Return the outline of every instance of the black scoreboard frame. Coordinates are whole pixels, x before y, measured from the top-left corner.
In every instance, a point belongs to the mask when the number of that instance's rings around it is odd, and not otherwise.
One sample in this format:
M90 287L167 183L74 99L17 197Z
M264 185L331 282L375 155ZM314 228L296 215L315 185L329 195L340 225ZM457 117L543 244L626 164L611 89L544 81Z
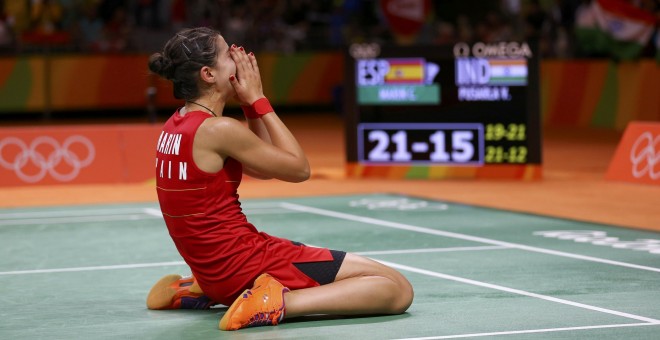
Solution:
M503 42L494 44L474 43L459 43L452 45L382 47L377 45L354 45L345 51L345 77L344 110L346 126L346 158L348 166L387 167L415 166L432 167L482 167L531 166L540 169L542 163L539 76L540 70L538 53L535 45L527 42ZM422 59L427 63L439 65L439 71L432 81L439 86L439 103L415 104L407 102L358 103L357 64L363 65L370 60L403 60ZM471 69L456 71L463 64L472 65L489 64L480 69L491 67L488 71L494 73L495 65L509 62L527 65L524 84L505 85L461 84L457 74L464 76ZM443 136L431 135L436 139L428 140L430 135L422 130L434 129ZM465 155L465 146L478 155ZM474 131L470 140L471 145L461 144L470 138L470 131ZM451 146L452 140L459 143L459 147ZM444 146L447 150L438 150L438 146ZM499 67L498 71L511 69ZM365 71L359 70L362 77Z

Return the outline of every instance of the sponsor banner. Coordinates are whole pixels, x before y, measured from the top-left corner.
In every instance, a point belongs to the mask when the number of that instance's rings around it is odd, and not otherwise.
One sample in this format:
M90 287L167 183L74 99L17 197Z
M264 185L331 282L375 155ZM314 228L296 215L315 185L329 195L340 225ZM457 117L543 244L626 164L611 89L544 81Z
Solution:
M79 126L10 128L0 128L0 186L46 185L55 184L81 184L135 182L145 181L154 177L155 144L162 127L153 125L114 125L108 126Z
M605 178L611 180L618 180L639 183L660 185L660 122L649 122L633 121L628 125L618 146L606 174Z

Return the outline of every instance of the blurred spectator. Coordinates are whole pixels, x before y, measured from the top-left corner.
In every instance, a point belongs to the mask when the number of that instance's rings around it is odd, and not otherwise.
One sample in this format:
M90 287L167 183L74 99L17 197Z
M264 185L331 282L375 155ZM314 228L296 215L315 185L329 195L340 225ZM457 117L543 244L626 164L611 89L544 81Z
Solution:
M113 53L125 51L128 45L128 37L130 30L130 26L127 20L127 14L125 8L121 7L114 8L114 11L112 17L105 25L103 29L103 37L99 45L100 51L105 52L111 52Z
M226 40L231 44L235 44L238 46L246 45L246 41L247 33L250 28L250 18L248 15L248 10L246 5L242 4L235 4L229 8L230 14L225 23L222 32Z
M70 32L62 30L63 8L58 0L30 0L29 5L29 27L22 35L22 40L26 45L43 46L51 47L56 45L63 46L70 43Z
M381 10L382 0L0 0L0 49L28 52L39 51L42 46L77 46L79 51L102 52L121 52L125 51L150 52L161 47L172 33L186 27L208 26L219 30L228 41L256 51L291 52L305 50L334 49L356 42L375 42L383 44L395 44L395 39ZM417 39L416 44L452 44L460 41L467 42L534 41L538 43L542 57L610 57L605 53L595 53L576 41L577 25L590 20L583 5L600 0L467 0L455 1L431 0L433 13L423 27ZM614 0L631 4L654 15L660 23L660 0ZM660 54L657 45L659 40L656 23L653 35L642 51L641 56L652 57ZM71 36L75 37L76 45L70 44Z
M310 10L310 5L308 0L289 0L283 14L283 20L286 25L285 33L289 38L295 49L299 49L304 43L307 38L310 24L307 19L307 14Z
M469 18L465 15L461 14L456 18L457 26L457 37L459 41L468 42L472 42L474 39L475 33Z
M533 42L538 43L539 50L542 56L549 56L551 49L551 47L547 39L550 25L548 14L541 6L539 0L531 0L527 6L524 17L525 31L524 39Z
M30 8L30 26L32 30L46 34L53 33L61 28L61 22L63 15L63 8L57 0L32 0Z
M146 26L153 29L159 29L161 25L159 14L159 10L161 1L159 0L137 0L137 5L135 9L135 24L138 26Z
M101 47L100 45L103 38L104 23L103 22L98 14L98 5L92 1L82 6L82 17L78 23L78 35L80 48L84 51L100 51Z
M525 34L526 38L531 39L537 40L541 38L543 31L548 19L547 14L540 5L539 0L531 0L528 5L526 11L525 16Z
M24 1L4 0L4 6L3 4L4 13L6 17L6 22L12 29L14 36L18 39L22 34L25 31L29 28L30 24L30 18L29 14L28 1Z
M441 21L436 23L435 27L436 33L433 43L436 44L453 44L457 42L456 35L456 31L454 27L451 23Z
M11 17L7 16L5 12L5 7L4 0L0 0L0 52L11 51L14 47L14 34L12 30L12 24L10 23Z
M173 0L172 2L170 14L171 14L170 18L172 25L172 30L178 31L186 26L187 12L185 0Z

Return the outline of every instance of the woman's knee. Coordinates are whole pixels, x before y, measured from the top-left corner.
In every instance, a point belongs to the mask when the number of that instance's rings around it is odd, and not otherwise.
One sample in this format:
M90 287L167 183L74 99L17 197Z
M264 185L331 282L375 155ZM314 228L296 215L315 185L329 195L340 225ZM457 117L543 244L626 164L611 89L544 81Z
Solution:
M405 312L409 308L413 301L414 297L414 291L412 286L410 283L403 275L399 274L401 276L397 281L397 297L393 303L392 310L393 314L401 314Z
M337 276L337 280L358 276L380 276L390 281L389 288L390 295L387 312L393 314L402 314L411 306L414 296L413 288L409 281L398 271L373 260L353 254L348 253Z

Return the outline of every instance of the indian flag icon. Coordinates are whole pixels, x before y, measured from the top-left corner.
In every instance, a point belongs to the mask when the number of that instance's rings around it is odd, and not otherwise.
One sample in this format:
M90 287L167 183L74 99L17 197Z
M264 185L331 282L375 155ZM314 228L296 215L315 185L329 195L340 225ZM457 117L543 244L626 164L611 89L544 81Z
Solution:
M526 59L523 58L519 59L488 59L490 78L488 81L488 85L496 86L497 85L522 86L527 84L527 78L528 72Z

